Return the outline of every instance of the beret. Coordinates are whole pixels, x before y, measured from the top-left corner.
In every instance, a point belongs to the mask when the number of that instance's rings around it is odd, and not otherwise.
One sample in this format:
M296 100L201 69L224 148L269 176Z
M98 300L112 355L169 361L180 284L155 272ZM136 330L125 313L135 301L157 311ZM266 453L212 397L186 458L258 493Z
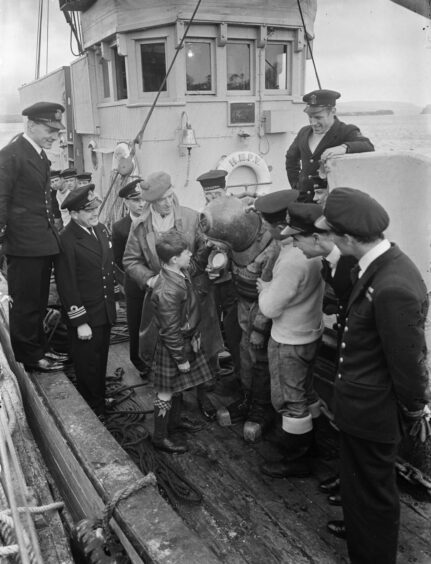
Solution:
M30 120L44 123L51 128L60 130L65 128L61 121L63 112L66 110L61 104L49 102L38 102L26 108L22 111L22 115L28 117Z
M257 198L254 203L255 209L260 212L263 218L269 223L273 224L281 222L285 224L286 210L289 204L290 203L296 201L299 194L297 190L289 189L285 189L268 194Z
M94 193L95 185L90 183L76 188L67 195L61 206L61 209L67 209L70 211L78 211L83 210L90 211L100 206L101 201Z
M211 190L219 188L225 188L226 184L225 178L228 174L227 171L221 169L219 170L212 170L199 176L197 179L201 184L204 190Z
M60 170L51 170L50 172L50 176L51 178L60 177L61 174Z
M141 183L142 193L143 199L149 202L153 202L158 200L162 198L165 193L172 187L171 179L170 175L163 171L159 171L153 173L148 176L146 180Z
M76 177L79 180L87 180L90 182L92 178L92 173L86 172L82 172L84 173L77 174Z
M286 229L283 230L282 235L292 235L301 233L306 234L310 234L316 231L315 221L323 214L323 208L319 204L313 203L293 202L287 206L286 220L288 225Z
M139 184L142 180L141 178L137 178L120 189L119 194L118 192L119 197L127 199L134 199L142 197L142 190Z
M316 226L322 229L360 237L366 237L380 234L386 230L390 221L388 214L381 204L365 192L350 188L340 187L332 190L329 195L326 202L323 216L316 221Z
M72 168L69 168L62 171L61 170L60 176L65 179L78 177L77 176L77 172L76 169Z

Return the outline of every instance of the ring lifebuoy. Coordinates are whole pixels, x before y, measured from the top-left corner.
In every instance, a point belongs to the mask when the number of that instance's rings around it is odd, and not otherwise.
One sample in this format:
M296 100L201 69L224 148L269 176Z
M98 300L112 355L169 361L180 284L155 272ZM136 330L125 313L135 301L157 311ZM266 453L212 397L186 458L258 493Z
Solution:
M236 151L222 158L217 165L217 169L227 170L228 176L231 172L239 167L244 166L251 168L255 172L258 185L259 184L271 183L271 175L267 165L264 159L255 153L248 151Z

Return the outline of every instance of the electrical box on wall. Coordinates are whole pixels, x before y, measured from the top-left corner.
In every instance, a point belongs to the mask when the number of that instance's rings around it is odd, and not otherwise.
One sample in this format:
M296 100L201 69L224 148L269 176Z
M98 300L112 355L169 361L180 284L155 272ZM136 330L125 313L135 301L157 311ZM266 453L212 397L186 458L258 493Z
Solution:
M274 133L285 133L289 130L288 123L288 112L281 110L264 110L262 115L263 119L263 128L265 133L269 134Z

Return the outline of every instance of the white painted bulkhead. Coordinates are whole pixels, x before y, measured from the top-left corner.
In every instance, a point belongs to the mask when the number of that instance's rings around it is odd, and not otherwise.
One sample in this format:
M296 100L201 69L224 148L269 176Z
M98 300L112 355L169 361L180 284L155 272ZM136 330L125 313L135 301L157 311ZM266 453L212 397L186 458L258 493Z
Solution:
M210 92L191 92L187 90L186 74L187 48L181 50L145 132L141 146L136 148L137 169L143 177L156 170L164 170L170 173L181 202L196 209L203 206L203 194L196 178L205 171L216 167L222 158L238 152L249 152L264 160L271 177L265 192L288 187L287 177L284 165L284 154L299 128L306 123L302 99L305 78L306 47L303 28L296 2L253 2L245 15L243 2L204 2L188 34L187 42L208 43L211 53L212 88ZM174 55L186 23L182 18L190 17L194 2L181 2L181 10L168 2L152 6L151 2L144 4L131 1L123 4L97 2L81 16L87 55L71 65L75 126L83 141L85 170L92 170L100 193L104 195L110 183L110 171L106 169L107 155L112 154L118 142L131 142L144 122L156 93L143 91L141 45L156 42L164 45L167 68ZM227 87L227 50L230 43L248 44L250 55L250 85L248 90L232 90ZM269 90L265 88L265 49L268 44L282 44L286 46L286 88ZM259 180L256 170L245 162L227 177L227 184L251 184ZM248 123L232 123L230 117L231 103L253 104L255 117ZM127 98L119 100L116 90L116 54L124 57L127 80ZM185 117L194 130L198 145L192 148L189 157L186 149L179 147ZM312 34L316 3L310 0L305 7L306 29ZM94 151L86 150L91 142L102 162L94 169ZM142 12L147 13L146 29L143 29ZM109 96L105 96L107 79L110 86Z

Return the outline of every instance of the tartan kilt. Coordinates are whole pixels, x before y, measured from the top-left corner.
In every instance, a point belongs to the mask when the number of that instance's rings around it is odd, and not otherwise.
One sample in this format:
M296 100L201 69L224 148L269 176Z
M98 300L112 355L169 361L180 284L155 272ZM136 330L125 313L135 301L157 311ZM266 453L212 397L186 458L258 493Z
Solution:
M162 343L160 339L158 339L154 356L152 370L154 390L162 392L180 392L211 380L213 376L207 362L206 356L202 348L195 354L195 360L190 362L191 368L190 372L186 373L181 373L178 369L177 365L171 356L168 350Z

